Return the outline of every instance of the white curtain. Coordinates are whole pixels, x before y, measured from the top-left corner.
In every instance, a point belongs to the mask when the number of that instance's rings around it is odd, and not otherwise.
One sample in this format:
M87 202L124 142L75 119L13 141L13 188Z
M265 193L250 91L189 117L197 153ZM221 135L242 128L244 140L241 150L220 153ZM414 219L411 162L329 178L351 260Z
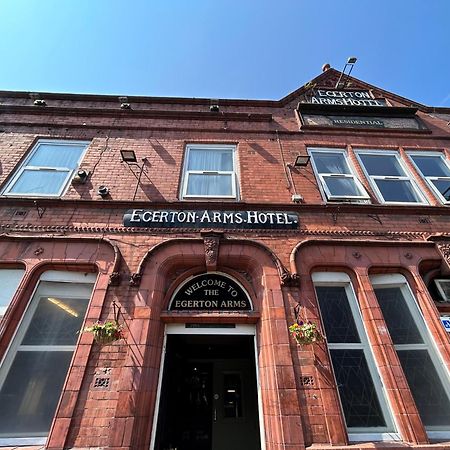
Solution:
M62 171L51 171L43 169L41 170L31 170L25 169L9 191L12 193L58 195L62 185L63 185L68 175L69 171L66 170Z
M233 195L232 188L232 175L218 175L196 174L189 174L187 190L187 195L214 196L229 196Z
M72 145L40 144L36 151L26 165L29 166L62 168L76 169L79 159L85 147L83 146Z
M345 160L344 155L337 153L315 153L314 156L314 161L316 165L318 172L322 174L332 173L335 174L349 174L350 172L347 164Z
M213 150L195 149L191 149L189 153L188 170L211 171L233 171L232 150Z

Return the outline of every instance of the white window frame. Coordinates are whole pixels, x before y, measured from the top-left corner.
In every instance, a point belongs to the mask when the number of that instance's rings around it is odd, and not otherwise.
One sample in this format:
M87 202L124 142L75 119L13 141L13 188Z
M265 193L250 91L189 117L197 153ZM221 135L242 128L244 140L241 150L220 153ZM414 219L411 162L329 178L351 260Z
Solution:
M327 201L343 201L347 200L354 201L364 201L364 203L370 202L370 198L361 182L356 175L355 170L351 162L345 149L325 148L316 148L312 147L307 149L308 153L311 157L311 160L314 172L319 182L318 184L323 198ZM314 154L318 154L320 153L333 153L342 155L347 166L350 172L349 174L344 174L322 173L318 171L314 158ZM336 196L331 194L326 182L326 178L343 178L352 179L358 190L360 191L361 195L357 196Z
M429 204L425 197L419 188L411 173L408 170L397 151L368 149L356 149L355 153L358 159L359 163L365 174L380 203L395 205L427 205ZM417 196L420 201L410 202L386 201L383 196L376 183L378 179L382 180L403 181L409 181L413 191ZM400 168L403 170L404 176L399 176L368 175L369 174L361 158L361 155L371 155L390 156L394 156L399 164Z
M86 141L40 139L39 139L35 144L27 157L15 171L13 176L3 190L2 195L14 197L49 197L54 198L63 196L68 188L71 180L78 169L80 163L85 155L90 142ZM38 171L42 170L60 172L66 173L66 177L57 194L34 193L36 192L26 193L19 193L11 192L11 190L25 170L28 171ZM41 166L34 166L28 165L28 163L42 144L48 145L61 146L85 146L79 158L75 169L61 167Z
M237 175L236 154L237 146L232 144L187 144L186 146L182 180L181 199L185 200L196 199L214 199L218 198L239 200L239 193L237 179ZM232 153L233 171L227 171L187 170L189 155L191 149L218 150L230 150ZM188 179L190 174L219 175L230 175L231 180L232 195L188 195L187 193Z
M92 273L72 272L51 270L43 273L36 285L29 300L26 310L25 310L6 351L0 363L0 389L5 381L16 355L19 350L24 349L27 351L69 351L74 352L76 345L21 345L20 343L25 335L33 315L38 306L39 301L33 301L40 287L41 282L48 282L67 283L68 287L72 285L85 284L94 285L97 275ZM0 446L45 445L48 435L37 435L35 436L0 437ZM86 312L90 306L88 304ZM70 299L71 294L67 295ZM80 297L76 294L75 297Z
M425 176L419 167L416 163L413 158L415 156L427 157L440 158L444 165L450 170L450 165L444 154L440 152L413 151L408 151L407 154L410 160L416 169L417 171L426 182L432 191L443 204L450 204L450 196L448 201L446 200L435 186L432 181L435 180L446 180L450 182L450 177L432 176Z
M367 332L356 295L352 285L350 277L346 273L340 272L313 272L312 277L314 287L320 286L337 287L344 287L347 297L348 302L360 340L360 342L350 343L333 343L327 342L327 346L329 350L337 349L335 350L353 349L362 350L364 353L382 413L386 423L386 427L359 428L347 428L349 440L350 442L367 441L396 441L401 440L393 417L391 413L392 407L387 396L377 367L375 361L374 355L367 336ZM342 417L344 417L344 412L341 404ZM337 389L338 396L340 397L339 390ZM321 316L320 305L319 307L319 312ZM323 324L322 315L321 318Z
M369 276L373 289L391 287L400 289L416 326L422 339L423 343L411 344L394 344L394 348L400 350L426 350L428 353L433 363L438 376L447 395L450 400L450 375L442 357L429 329L426 321L414 295L405 277L400 274L382 274ZM436 439L446 439L450 438L450 423L447 429L432 426L426 428L427 435L431 438Z

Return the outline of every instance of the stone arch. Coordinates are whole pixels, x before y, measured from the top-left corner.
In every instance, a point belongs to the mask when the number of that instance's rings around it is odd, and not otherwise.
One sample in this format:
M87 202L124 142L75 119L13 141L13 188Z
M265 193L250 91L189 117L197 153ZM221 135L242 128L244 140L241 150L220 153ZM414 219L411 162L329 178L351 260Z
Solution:
M13 334L16 326L25 309L29 297L41 273L45 270L74 270L97 271L100 275L96 285L108 285L111 280L111 274L118 271L118 267L120 263L120 252L117 246L106 239L101 240L93 238L79 238L31 236L10 235L0 237L0 258L3 264L19 264L25 267L25 273L11 302L11 306L4 317L0 329L1 353L5 343ZM103 307L104 295L100 298L95 292L90 305L99 307Z
M253 295L254 308L260 315L256 325L257 341L257 364L261 386L263 418L267 450L278 449L288 442L300 449L304 447L292 361L291 349L287 327L285 300L283 293L279 260L268 248L254 241L226 239L220 241L220 248L217 258L217 269L240 279ZM136 305L131 331L136 348L142 352L130 351L127 357L126 366L119 389L118 404L129 405L125 410L121 407L121 416L133 422L130 442L113 443L114 446L130 445L134 448L145 448L149 445L154 417L165 323L161 320L161 314L167 307L170 290L188 274L207 271L203 241L199 239L174 239L158 245L147 253L140 265L140 285L135 297ZM213 313L210 321L214 321Z

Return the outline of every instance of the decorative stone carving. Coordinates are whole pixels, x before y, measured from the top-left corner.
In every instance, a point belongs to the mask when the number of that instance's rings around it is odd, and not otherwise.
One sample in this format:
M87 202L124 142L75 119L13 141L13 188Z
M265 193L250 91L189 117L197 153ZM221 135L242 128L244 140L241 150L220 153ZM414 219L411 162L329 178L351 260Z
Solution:
M33 254L37 256L41 255L44 251L45 250L41 247L39 247L32 253L35 253Z
M220 240L222 236L222 233L207 232L209 233L201 233L204 241L205 259L206 268L208 272L216 270L217 266L218 257L219 251Z
M299 275L295 273L291 274L287 269L283 268L282 267L282 271L280 275L281 283L282 286L299 286Z
M130 278L129 285L134 287L139 286L142 278L142 275L139 273L133 273Z
M247 271L243 270L237 270L238 273L247 281L253 286L253 280L251 276Z
M109 279L109 285L114 286L116 286L120 284L120 273L118 272L114 272L110 274Z
M448 242L438 242L437 245L438 248L445 260L448 266L449 265L450 267L450 243Z
M175 271L171 271L170 275L167 276L166 281L166 287L169 287L179 276L185 272L187 271L185 270L187 269L183 268Z

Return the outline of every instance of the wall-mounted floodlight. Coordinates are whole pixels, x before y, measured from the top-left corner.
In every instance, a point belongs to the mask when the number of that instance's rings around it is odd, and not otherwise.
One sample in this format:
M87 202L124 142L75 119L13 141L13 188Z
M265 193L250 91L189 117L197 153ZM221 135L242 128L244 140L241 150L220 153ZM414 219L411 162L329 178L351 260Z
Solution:
M310 156L308 155L297 155L297 156L293 164L294 167L307 167L309 163L310 159Z
M123 162L127 163L130 169L137 178L137 182L135 190L133 197L133 201L135 200L136 194L141 181L142 174L144 170L145 164L148 161L146 157L142 159L142 166L137 161L136 153L132 150L120 150L121 156ZM137 177L132 168L131 167L136 165L139 169L139 174Z
M137 161L136 155L134 151L132 150L120 150L122 161L128 163L132 163L130 162L136 163Z
M349 77L353 69L354 65L357 61L357 57L349 57L346 63L336 84L335 89L339 88L344 89L346 86ZM342 87L340 84L342 79ZM345 72L348 70L348 73ZM342 78L345 77L344 79Z

